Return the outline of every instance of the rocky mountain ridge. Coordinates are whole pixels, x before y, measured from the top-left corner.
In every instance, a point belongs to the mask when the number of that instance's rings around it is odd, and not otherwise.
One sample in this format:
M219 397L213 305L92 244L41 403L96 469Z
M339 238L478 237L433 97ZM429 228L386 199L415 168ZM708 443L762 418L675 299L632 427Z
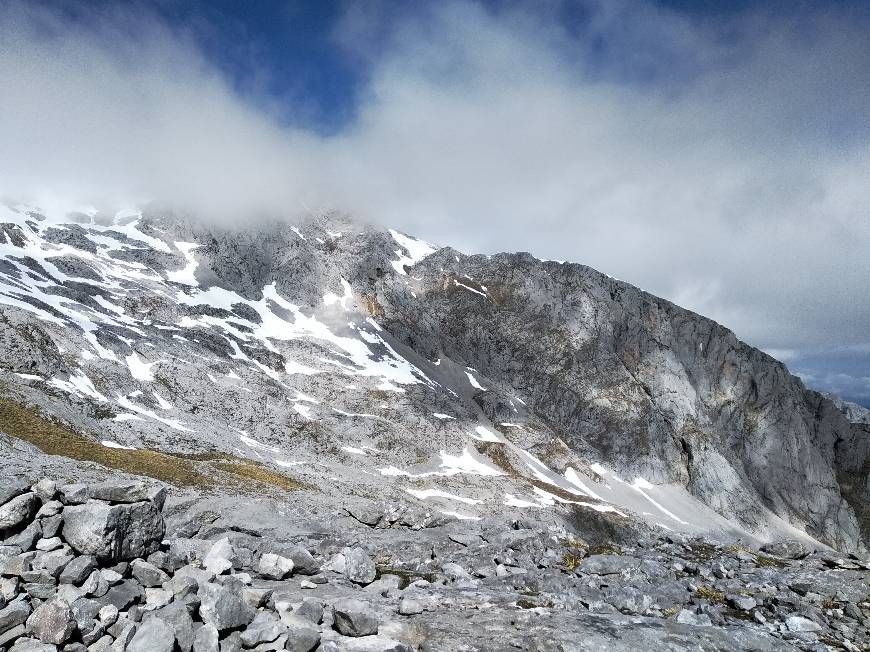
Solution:
M278 221L245 228L221 227L154 208L103 215L93 211L52 215L15 204L0 208L0 435L4 472L33 481L47 474L98 481L134 474L163 480L194 504L208 496L223 495L230 510L247 509L254 495L284 496L278 511L296 516L350 513L357 523L420 532L443 526L472 529L481 523L543 522L591 545L701 536L710 544L750 546L796 539L806 548L865 554L870 529L870 427L858 413L806 388L779 363L718 324L582 265L540 260L527 254L469 255L336 215L312 216L296 225Z

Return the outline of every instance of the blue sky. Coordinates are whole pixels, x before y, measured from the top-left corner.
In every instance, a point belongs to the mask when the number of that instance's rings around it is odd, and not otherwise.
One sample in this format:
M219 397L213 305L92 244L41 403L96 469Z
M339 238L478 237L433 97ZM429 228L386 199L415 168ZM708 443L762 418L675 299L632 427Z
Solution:
M0 126L0 179L5 193L53 193L84 201L126 202L160 198L219 219L280 215L292 220L305 210L339 209L468 251L528 250L542 258L580 261L715 319L782 360L810 385L870 405L870 53L870 4L854 2L723 2L678 0L267 2L198 1L98 2L0 2L0 82L7 100Z

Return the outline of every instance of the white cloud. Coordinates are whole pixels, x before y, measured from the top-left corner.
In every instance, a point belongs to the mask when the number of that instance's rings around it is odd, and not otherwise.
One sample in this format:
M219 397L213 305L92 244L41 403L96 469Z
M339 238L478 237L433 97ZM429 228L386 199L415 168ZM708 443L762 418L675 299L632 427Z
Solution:
M866 299L870 234L870 56L861 26L833 10L807 18L746 15L721 28L644 4L590 3L591 21L572 37L548 10L491 12L474 5L437 3L421 17L401 17L377 51L365 51L372 22L350 12L338 36L371 62L370 84L362 94L358 120L333 137L282 127L262 103L240 97L199 50L192 34L171 29L147 12L98 14L75 24L35 5L7 3L0 11L0 82L5 97L0 125L0 180L7 195L55 193L86 201L159 198L221 217L270 213L293 215L308 207L332 205L436 241L476 251L528 249L540 257L581 261L717 319L757 346L801 351L826 345L859 346L870 341L870 303ZM591 44L603 40L613 51L600 54Z

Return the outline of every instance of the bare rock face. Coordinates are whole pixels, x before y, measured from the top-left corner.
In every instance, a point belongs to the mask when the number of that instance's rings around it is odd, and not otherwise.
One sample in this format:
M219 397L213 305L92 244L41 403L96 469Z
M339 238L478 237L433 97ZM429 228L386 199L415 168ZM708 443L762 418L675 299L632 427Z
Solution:
M86 504L69 506L64 510L63 537L76 552L83 555L92 555L102 561L124 561L146 556L157 550L164 534L165 528L160 510L151 502L141 502L113 505L91 499Z
M742 342L723 326L581 265L540 261L527 254L468 256L443 248L416 265L412 274L431 290L423 294L385 278L377 282L377 299L384 312L382 325L403 343L430 357L440 356L477 371L487 387L473 396L492 422L514 420L512 394L523 394L526 413L543 421L580 458L607 461L628 477L642 477L654 483L679 483L714 510L751 531L761 527L769 511L795 524L820 540L844 550L862 549L870 539L870 521L855 514L870 500L870 487L861 481L870 461L870 438L866 429L850 422L829 400L808 389L779 362ZM470 282L477 293L462 287Z

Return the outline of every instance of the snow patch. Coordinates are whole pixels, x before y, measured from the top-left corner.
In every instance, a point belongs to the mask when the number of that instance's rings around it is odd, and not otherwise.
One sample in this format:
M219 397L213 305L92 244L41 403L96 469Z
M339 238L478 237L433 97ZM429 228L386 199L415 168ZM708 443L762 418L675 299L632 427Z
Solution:
M412 266L437 250L435 247L428 243L405 235L390 228L389 232L395 241L407 252L403 254L401 250L394 250L399 259L390 262L397 272L402 275L406 275L405 266Z
M151 363L146 363L139 358L135 351L128 356L125 359L131 375L134 379L145 382L150 382L154 380L154 376L150 369L157 362Z
M83 373L83 372L79 371L69 376L69 381L64 381L58 378L54 378L48 383L66 392L81 396L92 398L102 402L108 402L108 399L98 391L91 380Z
M178 283L190 286L197 287L199 284L195 277L195 272L199 264L192 254L193 250L201 246L200 244L193 242L175 241L174 245L183 255L187 262L185 266L179 270L171 271L167 272L167 280Z
M474 431L480 436L474 438L480 441L495 442L500 442L503 440L488 429L482 426L477 426Z
M460 520L475 520L473 521L481 520L481 517L463 514L458 512L452 511L441 511L441 513L445 515L452 516Z
M522 508L538 508L542 506L540 504L519 498L512 494L508 493L505 496L504 505L507 506Z
M471 373L466 371L466 374L468 378L469 382L473 388L481 390L486 391L486 390L477 380Z
M408 488L404 488L405 491L419 499L437 498L441 498L458 501L470 505L479 504L483 502L483 501L453 494L439 489L427 489L417 490Z
M113 441L107 440L101 440L100 444L105 447L114 449L133 450L138 450L134 447L131 447L123 445Z

